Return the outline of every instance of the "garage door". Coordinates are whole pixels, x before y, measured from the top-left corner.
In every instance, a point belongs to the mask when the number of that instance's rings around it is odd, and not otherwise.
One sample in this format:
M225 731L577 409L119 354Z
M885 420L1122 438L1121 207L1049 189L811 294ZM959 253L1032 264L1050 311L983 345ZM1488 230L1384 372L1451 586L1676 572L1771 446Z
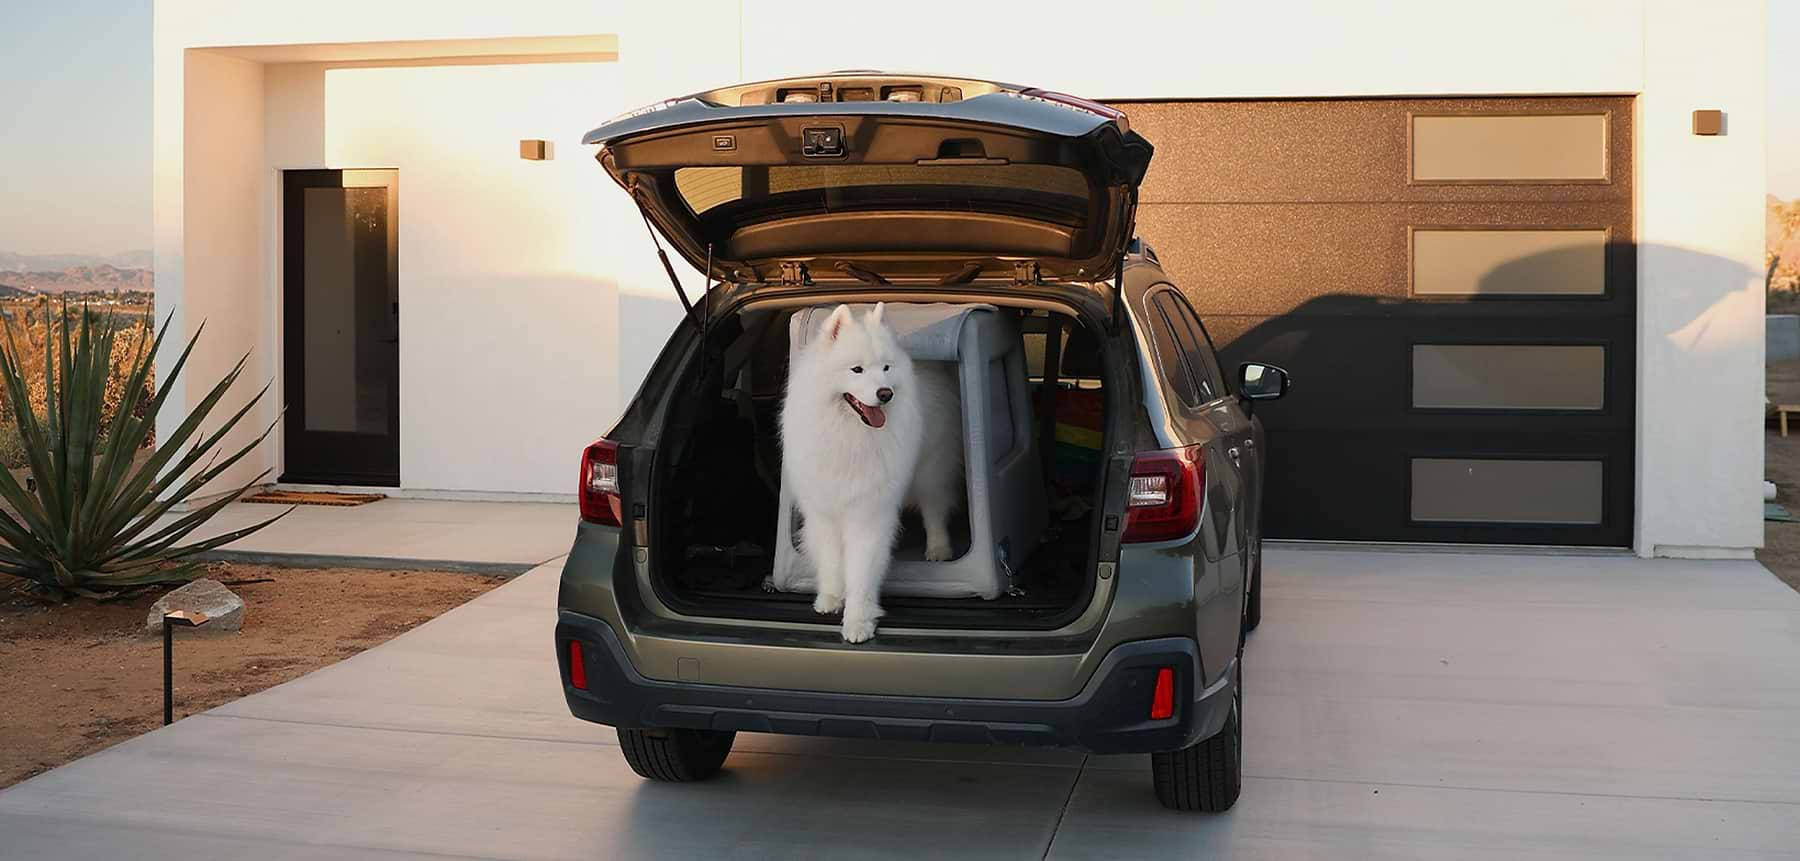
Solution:
M1626 546L1632 535L1635 356L1631 101L1617 98L1540 99L1259 101L1125 104L1133 125L1158 147L1143 193L1138 230L1196 306L1230 367L1252 358L1285 366L1296 380L1289 399L1259 407L1268 435L1267 536L1312 539Z

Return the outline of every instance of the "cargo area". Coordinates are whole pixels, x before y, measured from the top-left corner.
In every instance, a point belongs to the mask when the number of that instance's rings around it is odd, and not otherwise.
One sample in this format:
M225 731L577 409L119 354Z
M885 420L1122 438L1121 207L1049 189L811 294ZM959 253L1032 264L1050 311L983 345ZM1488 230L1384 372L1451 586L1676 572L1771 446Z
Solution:
M1071 315L1007 307L997 302L946 323L979 330L962 338L963 351L983 354L978 367L952 355L959 370L980 376L963 382L964 432L980 436L982 457L966 460L965 500L950 523L956 558L947 562L924 562L924 530L916 512L904 512L883 599L884 626L953 629L1052 629L1077 617L1093 595L1108 395L1099 333ZM812 588L783 591L773 586L783 535L779 418L795 334L823 307L752 307L710 323L699 362L689 362L678 400L670 405L653 475L652 578L660 597L677 611L688 615L814 623L825 620L811 610ZM931 317L924 303L888 303L889 314L900 319ZM945 358L902 338L915 362ZM980 585L964 589L964 570ZM970 404L971 391L991 402Z

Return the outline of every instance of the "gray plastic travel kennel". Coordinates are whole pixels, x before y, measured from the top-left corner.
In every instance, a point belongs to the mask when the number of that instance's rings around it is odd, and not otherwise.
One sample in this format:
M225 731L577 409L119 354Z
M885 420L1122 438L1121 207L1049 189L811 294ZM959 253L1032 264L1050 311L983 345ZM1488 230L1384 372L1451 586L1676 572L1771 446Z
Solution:
M1045 493L1028 389L1024 346L1016 314L985 305L888 303L883 316L913 360L958 362L963 407L967 534L961 533L954 518L952 530L958 557L940 563L923 560L923 542L903 534L881 591L886 596L996 598L1010 588L1010 575L1040 543L1047 519ZM781 487L774 566L769 585L784 592L816 592L815 575L795 546L796 511L789 487ZM797 311L790 320L790 357L796 355L818 333L835 306L822 306ZM859 317L872 311L873 305L852 305Z

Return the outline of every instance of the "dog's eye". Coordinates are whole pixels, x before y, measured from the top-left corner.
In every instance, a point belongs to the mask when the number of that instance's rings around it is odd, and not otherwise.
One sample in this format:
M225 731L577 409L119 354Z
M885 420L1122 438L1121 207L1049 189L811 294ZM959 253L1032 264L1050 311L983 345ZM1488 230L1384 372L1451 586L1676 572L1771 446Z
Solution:
M885 365L884 364L883 369L884 372L888 371L891 367L891 365Z
M858 365L852 367L851 372L857 374L861 374L864 370L862 366Z

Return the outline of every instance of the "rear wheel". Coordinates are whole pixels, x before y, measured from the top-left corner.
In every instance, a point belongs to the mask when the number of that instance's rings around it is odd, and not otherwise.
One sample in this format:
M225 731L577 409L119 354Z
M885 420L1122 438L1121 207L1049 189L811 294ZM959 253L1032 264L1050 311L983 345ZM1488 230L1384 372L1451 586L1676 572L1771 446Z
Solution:
M653 780L672 782L690 782L710 778L719 771L733 744L735 733L692 729L618 729L617 734L624 757L633 770L642 777Z
M1231 808L1240 796L1242 776L1242 663L1240 654L1238 678L1230 712L1224 725L1214 736L1182 749L1152 754L1152 768L1155 792L1162 805L1170 809L1186 811L1223 812Z

